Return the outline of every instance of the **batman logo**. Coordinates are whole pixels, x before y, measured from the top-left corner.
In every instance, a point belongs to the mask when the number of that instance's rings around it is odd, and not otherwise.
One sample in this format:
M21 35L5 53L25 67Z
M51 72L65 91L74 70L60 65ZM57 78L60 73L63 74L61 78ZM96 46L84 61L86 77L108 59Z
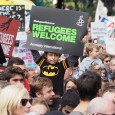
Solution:
M47 65L49 66L44 66L42 70L42 72L45 76L49 76L49 77L57 75L59 72L59 71L58 67L53 66L51 65Z

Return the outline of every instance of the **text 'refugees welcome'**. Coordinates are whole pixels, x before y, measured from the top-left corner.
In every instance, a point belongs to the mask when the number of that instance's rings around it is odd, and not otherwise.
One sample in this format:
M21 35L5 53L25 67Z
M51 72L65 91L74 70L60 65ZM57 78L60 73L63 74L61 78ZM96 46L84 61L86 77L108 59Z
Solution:
M47 39L60 41L72 43L76 43L77 30L75 29L68 28L55 26L40 24L33 24L32 27L32 35L34 38Z

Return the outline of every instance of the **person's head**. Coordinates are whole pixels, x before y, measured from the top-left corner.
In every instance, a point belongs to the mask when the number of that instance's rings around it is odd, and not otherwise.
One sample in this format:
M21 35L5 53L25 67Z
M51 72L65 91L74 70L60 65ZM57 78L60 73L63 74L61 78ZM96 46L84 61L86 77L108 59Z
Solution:
M110 60L110 56L107 54L102 54L101 53L100 58L102 61L102 62L104 65L109 67Z
M30 85L32 83L34 78L36 75L36 73L34 69L29 67L26 68L26 69L28 73L27 77L26 77Z
M0 94L0 115L25 115L25 113L28 113L30 109L32 101L32 99L30 99L28 91L22 86L20 85L10 85L8 86L3 89L2 90Z
M115 104L115 85L112 83L107 83L110 84L103 89L102 97L109 99Z
M106 69L107 68L101 68L100 71L102 73L100 73L102 81L103 82L108 82L108 73Z
M102 78L107 77L108 77L108 73L106 69L107 68L102 68L100 69L101 73L101 77L104 77Z
M105 92L109 90L109 87L114 86L114 83L110 82L104 82L106 83L102 84L102 96L104 93Z
M61 55L61 54L50 52L45 52L45 56L47 60L50 64L56 64L58 62Z
M62 96L59 108L60 111L67 115L80 103L80 98L78 92L73 89L70 89Z
M21 69L25 69L25 64L23 60L18 57L12 57L8 62L7 67L12 66L17 66L21 68Z
M31 89L30 93L31 91L31 96L34 97L44 98L48 103L48 104L52 103L52 99L55 94L54 95L53 89L53 85L51 80L47 78L41 77L40 77L36 79L35 78L31 85Z
M100 93L101 89L101 76L97 73L93 71L88 71L84 73L77 79L77 87L80 97L81 100L85 101L89 101L99 95L100 95L101 91Z
M68 89L73 89L71 88L77 89L77 80L74 78L69 78L65 80L64 83L64 88L66 92Z
M50 112L49 112L44 115L66 115L61 112L62 111L55 110Z
M73 67L70 67L66 69L64 76L64 80L66 80L68 78L72 77L73 73Z
M115 114L115 105L112 103L113 102L108 99L106 99L101 97L97 97L92 100L90 102L87 108L87 114L85 115L111 115Z
M96 73L101 74L100 69L101 69L100 65L96 64L92 64L90 65L88 70L98 72Z
M99 54L99 46L93 43L89 43L86 47L86 51L89 57L96 58L98 58Z
M115 70L114 70L111 75L112 76L111 79L114 84L115 82Z
M11 67L7 67L4 72L3 75L6 81L10 82L12 84L23 83L25 74L24 75L24 71L19 67L13 66L9 66Z
M31 112L35 112L41 114L39 115L44 115L46 113L50 111L49 107L47 103L44 99L40 98L34 98L32 104L31 108L30 109Z
M110 68L113 72L115 69L115 57L113 57L110 62Z

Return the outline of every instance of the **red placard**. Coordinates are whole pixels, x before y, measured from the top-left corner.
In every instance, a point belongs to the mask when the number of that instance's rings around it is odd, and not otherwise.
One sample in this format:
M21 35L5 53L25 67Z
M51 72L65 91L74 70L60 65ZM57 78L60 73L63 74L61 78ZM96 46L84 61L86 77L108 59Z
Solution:
M14 46L17 33L19 24L19 20L8 18L4 16L0 16L0 41L3 51L5 55L5 57L10 57L8 58L12 57L12 54Z

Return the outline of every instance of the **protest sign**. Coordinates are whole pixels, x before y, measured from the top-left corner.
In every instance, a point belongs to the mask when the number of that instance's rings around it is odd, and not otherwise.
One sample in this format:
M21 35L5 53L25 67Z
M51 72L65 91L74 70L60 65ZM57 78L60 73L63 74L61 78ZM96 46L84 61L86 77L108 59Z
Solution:
M36 69L37 65L35 63L33 59L33 57L30 50L25 47L26 43L26 41L20 41L19 47L18 50L18 57L22 59L25 63L26 67L30 67L34 69Z
M115 38L110 38L106 39L106 50L108 54L115 55Z
M14 47L16 36L18 29L19 24L19 20L8 18L4 16L0 16L0 42L4 53L6 58L8 58L12 57L12 52Z
M25 31L25 6L23 5L0 5L0 14L1 16L5 16L11 18L20 20L19 31Z
M99 38L106 38L108 36L107 31L106 24L103 22L91 22L91 35L92 39Z
M28 36L27 43L27 48L33 49L35 50L39 50L51 52L62 53L70 54L80 56L84 53L83 52L84 45L81 40L83 40L82 39L86 33L87 24L88 14L83 12L79 12L66 10L50 8L43 7L39 7L33 6L32 8L30 22L30 26L31 32Z

